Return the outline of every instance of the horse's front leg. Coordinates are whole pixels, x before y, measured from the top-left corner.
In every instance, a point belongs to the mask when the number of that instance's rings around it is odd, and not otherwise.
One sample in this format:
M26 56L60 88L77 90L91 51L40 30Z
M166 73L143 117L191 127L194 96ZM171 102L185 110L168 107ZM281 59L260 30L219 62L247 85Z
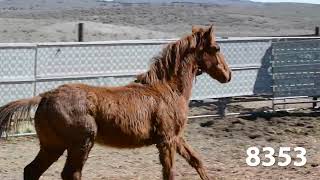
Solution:
M159 151L159 155L160 161L162 165L163 169L162 171L164 180L174 180L175 178L175 159L176 147L176 143L174 142L163 142L156 145Z
M196 169L198 173L202 180L208 180L210 179L207 173L201 160L197 154L184 139L185 138L179 137L176 144L177 151L192 167Z

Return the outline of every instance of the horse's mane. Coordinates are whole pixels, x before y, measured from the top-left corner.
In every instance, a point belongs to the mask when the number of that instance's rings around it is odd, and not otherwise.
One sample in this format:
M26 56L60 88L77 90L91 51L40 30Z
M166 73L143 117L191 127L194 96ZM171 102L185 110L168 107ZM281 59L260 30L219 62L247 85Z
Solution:
M195 47L196 40L193 35L190 35L175 42L169 44L164 48L160 54L160 55L153 57L153 63L150 65L150 69L146 72L141 74L136 77L138 79L134 82L137 82L145 84L153 84L155 83L167 81L172 79L179 72L179 68L182 64L184 60L185 54L191 51L192 47Z

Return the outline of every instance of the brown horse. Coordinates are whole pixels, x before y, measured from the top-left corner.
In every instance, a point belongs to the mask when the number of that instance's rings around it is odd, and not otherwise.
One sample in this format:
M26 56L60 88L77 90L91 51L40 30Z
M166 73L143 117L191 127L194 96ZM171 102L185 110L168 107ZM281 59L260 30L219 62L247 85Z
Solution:
M163 167L163 179L174 179L174 165L176 152L180 154L198 173L202 179L209 179L202 162L183 137L183 133L187 120L188 105L191 94L192 85L195 77L203 72L207 73L213 78L222 83L230 82L231 73L216 41L212 26L208 28L193 27L192 34L167 46L159 56L155 57L149 71L137 76L137 81L121 87L98 87L81 84L67 84L29 99L25 99L12 102L0 108L0 134L8 129L13 119L23 119L30 115L29 111L33 107L37 107L35 115L35 127L40 143L40 151L36 157L24 170L24 179L31 180L38 179L47 169L53 163L67 150L67 158L65 166L61 174L62 179L81 179L81 172L95 141L110 146L121 148L135 148L155 144L159 151L160 161Z

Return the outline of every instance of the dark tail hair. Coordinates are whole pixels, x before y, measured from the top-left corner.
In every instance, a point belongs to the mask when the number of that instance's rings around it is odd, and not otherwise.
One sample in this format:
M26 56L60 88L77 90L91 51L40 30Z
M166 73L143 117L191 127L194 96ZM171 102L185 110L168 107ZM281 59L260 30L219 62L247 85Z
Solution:
M12 121L14 115L14 119L18 124L18 121L24 120L28 118L30 118L30 112L32 108L36 108L39 104L42 98L41 96L34 96L34 97L27 99L23 99L11 102L1 107L0 108L0 139L3 132L8 132L9 129Z

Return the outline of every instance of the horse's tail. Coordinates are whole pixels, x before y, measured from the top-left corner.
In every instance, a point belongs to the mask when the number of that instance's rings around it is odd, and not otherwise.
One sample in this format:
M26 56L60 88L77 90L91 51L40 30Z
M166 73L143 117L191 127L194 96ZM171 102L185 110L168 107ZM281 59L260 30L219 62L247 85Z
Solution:
M3 132L7 132L9 130L13 117L16 122L30 118L31 118L30 112L32 108L36 108L39 104L42 98L41 96L34 96L34 97L27 99L23 99L11 102L1 107L0 108L0 139Z

